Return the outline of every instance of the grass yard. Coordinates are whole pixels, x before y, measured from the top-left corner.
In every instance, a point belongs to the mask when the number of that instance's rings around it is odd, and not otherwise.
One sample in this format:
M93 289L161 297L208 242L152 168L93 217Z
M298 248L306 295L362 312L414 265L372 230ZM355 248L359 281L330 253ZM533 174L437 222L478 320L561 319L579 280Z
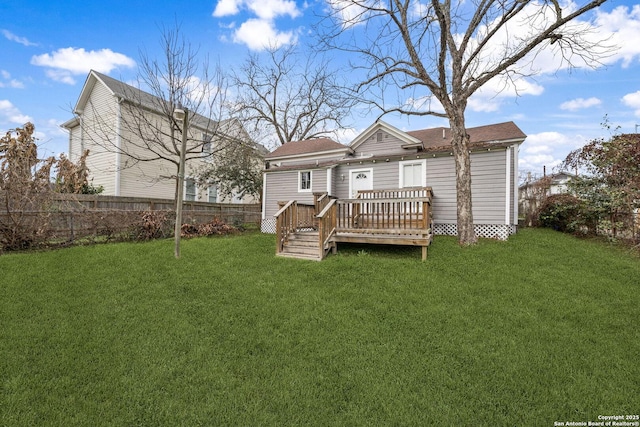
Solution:
M421 263L419 247L406 249L366 246L342 246L322 263L274 257L274 236L254 233L231 237L183 241L182 260L173 259L173 240L78 247L49 252L0 255L0 426L247 425L380 425L553 426L555 422L598 421L598 415L631 415L640 413L640 259L618 249L545 230L526 229L505 242L483 241L475 248L458 248L455 238L436 236L427 261Z

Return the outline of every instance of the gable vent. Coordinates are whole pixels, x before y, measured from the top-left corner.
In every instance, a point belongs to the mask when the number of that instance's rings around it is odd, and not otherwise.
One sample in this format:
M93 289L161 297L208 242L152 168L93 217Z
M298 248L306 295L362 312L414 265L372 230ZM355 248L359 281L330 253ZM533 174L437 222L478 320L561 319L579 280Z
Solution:
M376 137L377 142L381 142L383 138L383 136L382 132L377 132Z

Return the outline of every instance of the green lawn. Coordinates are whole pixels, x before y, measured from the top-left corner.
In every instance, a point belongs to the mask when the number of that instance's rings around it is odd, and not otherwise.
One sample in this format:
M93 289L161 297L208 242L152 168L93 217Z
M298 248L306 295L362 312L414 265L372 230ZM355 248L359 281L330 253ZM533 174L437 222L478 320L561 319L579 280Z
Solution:
M485 241L472 248L458 248L455 238L435 236L427 262L420 262L420 250L365 246L339 247L339 253L321 262L276 258L274 236L251 233L240 236L183 241L182 260L173 259L172 240L79 247L40 253L0 255L0 426L245 425L430 425L553 426L555 421L597 421L597 416L640 413L640 260L620 250L546 230L523 230L507 242Z

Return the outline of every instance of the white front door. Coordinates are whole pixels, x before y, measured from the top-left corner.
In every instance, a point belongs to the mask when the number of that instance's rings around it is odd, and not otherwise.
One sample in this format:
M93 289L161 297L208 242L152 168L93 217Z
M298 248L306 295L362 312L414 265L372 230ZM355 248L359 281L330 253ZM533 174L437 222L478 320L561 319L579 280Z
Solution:
M373 176L372 169L363 169L361 170L354 170L350 171L350 189L349 193L351 198L355 198L360 190L373 190Z

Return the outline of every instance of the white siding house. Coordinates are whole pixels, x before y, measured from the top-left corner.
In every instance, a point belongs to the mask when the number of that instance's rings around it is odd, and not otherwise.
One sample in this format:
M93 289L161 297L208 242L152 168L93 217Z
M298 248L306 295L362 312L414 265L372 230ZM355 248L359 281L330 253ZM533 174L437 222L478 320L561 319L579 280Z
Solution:
M274 230L274 215L281 203L291 200L312 204L314 192L326 192L338 198L353 198L357 190L370 189L378 190L408 187L431 187L433 191L432 207L434 234L457 234L455 167L451 147L451 134L447 127L404 132L382 121L377 121L346 146L327 139L289 142L267 155L264 176L263 215L263 231L269 232ZM479 236L505 239L516 231L518 212L517 182L519 146L527 137L512 121L468 129L471 140L472 202L476 232Z
M180 139L179 129L170 123L171 107L161 99L101 73L90 71L74 109L75 117L61 126L69 131L69 157L74 162L86 148L90 151L87 161L90 182L95 186L103 186L105 195L173 199L175 192L177 165L165 158L177 158L171 151L171 141ZM189 119L189 140L187 154L185 189L185 200L209 201L235 203L256 203L252 197L239 198L235 197L223 198L218 195L215 185L197 185L194 180L197 171L211 159L213 148L223 140L235 140L246 137L244 130L236 121L216 122L196 114ZM161 148L166 145L170 150Z

